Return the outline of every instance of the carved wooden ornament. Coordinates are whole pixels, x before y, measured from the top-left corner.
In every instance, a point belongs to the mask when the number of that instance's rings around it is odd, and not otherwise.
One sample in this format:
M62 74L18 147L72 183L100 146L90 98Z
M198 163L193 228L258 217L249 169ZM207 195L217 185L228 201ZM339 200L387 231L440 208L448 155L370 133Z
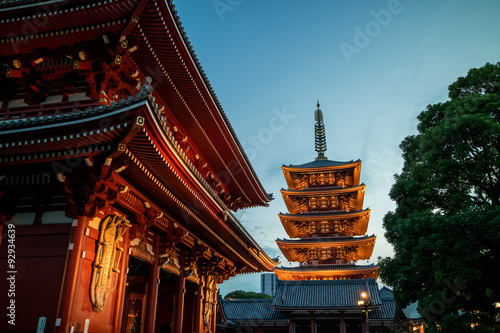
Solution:
M90 298L94 312L98 313L104 310L105 304L109 293L115 289L118 278L116 275L113 280L114 273L120 273L119 267L123 250L118 244L119 240L131 224L124 217L115 215L113 216L106 216L101 222L100 227L98 244L95 259L93 265L93 273L90 285Z

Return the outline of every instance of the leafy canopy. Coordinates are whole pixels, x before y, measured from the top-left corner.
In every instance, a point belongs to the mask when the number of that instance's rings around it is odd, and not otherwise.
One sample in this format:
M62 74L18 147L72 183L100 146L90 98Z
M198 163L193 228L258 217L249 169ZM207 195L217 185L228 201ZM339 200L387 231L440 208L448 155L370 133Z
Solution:
M500 274L498 268L500 261L500 63L487 65L472 70L449 86L449 101L431 105L418 116L418 134L406 137L399 147L403 150L404 166L401 174L395 176L395 182L389 195L397 204L396 211L387 213L384 219L385 236L394 247L395 257L380 259L380 276L385 283L394 287L396 299L400 308L418 300L420 313L427 326L426 332L491 332L500 330L499 322L494 319L500 312L495 303L500 301Z
M240 290L236 290L229 293L225 295L224 299L254 299L273 298L273 297L267 294L263 293L259 293L251 291L249 292Z

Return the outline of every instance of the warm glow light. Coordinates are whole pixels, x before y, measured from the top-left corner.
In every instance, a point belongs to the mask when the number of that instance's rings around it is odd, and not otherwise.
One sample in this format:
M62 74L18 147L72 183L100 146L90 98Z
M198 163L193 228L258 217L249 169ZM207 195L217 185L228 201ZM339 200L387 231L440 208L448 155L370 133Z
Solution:
M362 300L358 301L358 305L361 306L365 305L364 304L364 302L365 301Z
M362 298L367 298L367 296L368 296L366 292L362 292L361 295Z

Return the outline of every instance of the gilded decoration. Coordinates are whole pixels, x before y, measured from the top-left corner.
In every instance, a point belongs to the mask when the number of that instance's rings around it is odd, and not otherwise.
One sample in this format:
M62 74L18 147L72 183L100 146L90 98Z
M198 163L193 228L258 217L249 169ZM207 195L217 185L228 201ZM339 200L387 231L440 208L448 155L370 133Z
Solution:
M345 171L338 172L331 172L315 173L299 174L297 177L300 183L300 189L308 188L323 187L345 187L347 184L347 179L348 173Z
M98 244L95 257L93 264L93 272L90 287L90 298L94 312L98 313L104 310L105 305L108 295L116 288L118 277L115 275L120 273L119 267L123 250L118 244L120 239L127 229L131 224L123 216L114 215L112 216L106 216L100 223Z
M210 272L206 277L205 293L203 311L203 322L206 327L211 327L211 322L214 311L215 303L216 305L217 290L217 286L218 274L215 272Z
M142 259L151 263L155 260L155 255L153 249L153 245L148 242L146 238L143 234L138 234L137 237L130 242L130 253L131 255Z
M342 210L348 212L352 209L350 208L351 200L350 195L342 195L338 196L329 196L307 197L300 198L294 199L299 205L302 211L315 211Z

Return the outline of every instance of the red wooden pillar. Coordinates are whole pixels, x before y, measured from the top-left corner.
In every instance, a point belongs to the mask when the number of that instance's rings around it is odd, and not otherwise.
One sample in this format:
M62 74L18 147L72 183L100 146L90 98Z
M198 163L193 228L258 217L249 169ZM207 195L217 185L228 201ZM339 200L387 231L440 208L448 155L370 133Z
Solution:
M369 333L370 332L369 329L368 324L366 316L367 317L366 315L363 320L364 323L365 333Z
M292 318L290 318L289 321L288 329L288 333L293 333L293 327L294 323Z
M315 314L311 313L310 323L311 327L311 333L315 333L315 320L314 315Z
M345 333L345 329L344 314L343 312L340 312L340 323L341 333Z
M53 332L69 332L70 328L70 319L73 313L75 293L76 292L80 268L81 259L82 245L85 234L85 230L88 224L87 218L80 217L77 220L73 220L73 226L66 258L65 268L61 288L58 305L56 321L56 326Z
M180 275L177 280L176 288L175 315L173 333L182 333L183 316L184 308L184 302L185 278L184 273L185 259L185 255L183 251L180 251L179 256L179 262L181 269Z
M195 314L194 323L194 333L197 333L201 332L202 304L203 283L203 279L201 277L197 287L195 301L195 307L194 316Z
M160 266L159 265L159 236L155 234L155 259L149 269L148 274L148 282L146 300L146 308L144 328L144 333L154 333L155 331L156 311L157 307L158 287Z
M121 331L122 319L124 311L125 303L124 305L125 288L127 281L127 272L129 257L129 235L130 233L128 229L123 236L123 245L124 253L122 253L122 262L120 266L120 279L117 284L117 289L116 291L117 295L116 306L115 310L114 333L120 333Z

